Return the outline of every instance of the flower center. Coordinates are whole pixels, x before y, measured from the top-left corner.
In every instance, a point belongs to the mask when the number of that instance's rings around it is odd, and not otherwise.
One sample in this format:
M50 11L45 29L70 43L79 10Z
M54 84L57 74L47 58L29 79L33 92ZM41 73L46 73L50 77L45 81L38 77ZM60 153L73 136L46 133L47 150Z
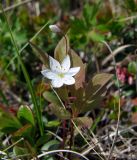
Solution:
M60 78L64 78L64 74L63 73L59 73L58 75Z

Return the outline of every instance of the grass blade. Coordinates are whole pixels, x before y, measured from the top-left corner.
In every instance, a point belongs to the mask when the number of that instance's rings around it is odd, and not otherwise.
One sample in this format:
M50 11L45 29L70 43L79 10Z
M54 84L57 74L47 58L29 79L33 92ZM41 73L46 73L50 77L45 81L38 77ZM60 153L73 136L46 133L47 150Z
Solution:
M27 83L28 88L31 95L32 100L36 114L37 119L40 131L40 134L43 135L43 130L44 130L43 128L42 117L40 109L37 102L35 92L31 83L31 81L28 73L23 62L21 58L19 49L14 38L11 28L6 15L4 10L2 6L0 7L2 7L2 11L6 22L8 27L8 31L9 30L12 42L15 48L17 57L19 62L21 66L21 68L23 72L25 79Z

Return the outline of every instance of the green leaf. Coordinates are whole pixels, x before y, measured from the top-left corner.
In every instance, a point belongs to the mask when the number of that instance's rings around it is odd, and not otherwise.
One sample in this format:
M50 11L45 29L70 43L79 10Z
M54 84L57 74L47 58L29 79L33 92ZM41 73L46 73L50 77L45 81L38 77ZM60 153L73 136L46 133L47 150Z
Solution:
M49 121L46 125L46 127L58 127L60 125L60 121L56 120L52 120L54 121Z
M17 118L10 113L8 113L8 112L1 109L0 110L0 122L3 122L1 123L0 124L0 130L5 131L7 133L11 133L17 130L22 126L20 122L19 122Z
M69 44L69 40L66 34L65 37L62 38L57 45L54 52L54 58L56 59L61 63L68 53L68 52L70 48Z
M70 30L72 35L76 35L74 36L77 37L81 35L82 34L86 33L87 31L87 27L86 29L87 25L86 27L84 19L80 19L76 18L75 19L71 21L71 30Z
M50 107L52 112L60 119L70 119L71 118L71 114L68 112L70 111L68 111L64 108L62 107L64 106L62 106L51 104L51 106Z
M87 26L89 26L93 23L91 22L94 21L95 17L100 10L100 7L101 1L98 1L95 5L95 2L93 5L89 5L88 3L84 6L83 13L83 15L87 24Z
M137 10L136 1L132 0L126 0L125 3L125 4L127 7L128 10L129 8L132 12L136 12Z
M88 31L87 36L90 40L91 39L96 42L99 42L104 40L104 36L100 34L93 30L89 32Z
M52 138L52 135L48 133L45 134L36 141L36 147L38 147L45 144L46 143Z
M76 74L75 79L76 83L75 81L75 87L76 89L83 88L83 84L85 81L85 66L82 61L80 57L73 51L75 50L71 50L70 54L71 52L71 58L73 67L80 67L80 71Z
M18 147L20 146L15 146L14 145L13 150L14 155L18 156L19 155L24 155L29 153L27 149L28 148Z
M37 46L31 42L30 43L29 41L30 45L34 51L34 52L36 55L42 62L45 66L47 69L49 66L49 61L48 54L46 53Z
M47 91L43 93L44 98L49 102L51 103L50 106L51 109L54 114L60 119L69 119L70 117L70 113L64 108L63 107L57 96L53 93L48 91Z
M128 72L135 74L137 73L137 63L133 61L129 63L128 66Z
M50 141L44 145L41 149L43 151L53 150L58 148L60 144L60 142L56 140L52 140Z
M25 120L30 123L34 126L35 124L34 117L32 112L30 108L26 105L21 105L17 113L17 116L19 119L24 121Z
M43 94L43 96L47 101L56 105L61 105L61 104L58 98L53 92L45 91Z

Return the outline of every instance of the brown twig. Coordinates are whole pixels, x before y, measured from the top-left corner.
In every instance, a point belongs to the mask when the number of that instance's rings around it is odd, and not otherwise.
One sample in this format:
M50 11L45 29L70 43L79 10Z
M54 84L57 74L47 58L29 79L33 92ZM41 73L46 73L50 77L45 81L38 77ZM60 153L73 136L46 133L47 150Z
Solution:
M12 5L4 9L4 12L10 11L11 10L15 8L23 5L32 1L34 0L26 0L24 1L23 1L14 5ZM0 13L0 14L3 13L1 10Z
M114 60L115 56L119 53L125 49L129 47L132 47L136 45L132 45L128 44L130 45L124 45L119 47L113 51L112 50L111 54L106 57L102 62L102 66L105 66L110 60Z
M108 160L110 160L114 149L116 140L117 140L119 128L120 119L121 111L121 107L120 109L121 105L120 107L121 102L120 95L121 95L120 92L120 86L119 81L117 77L118 77L117 74L117 72L116 74L117 81L118 87L118 93L119 97L118 102L118 110L117 123L115 135L114 140L113 138L112 146L111 146L108 158ZM116 66L115 54L122 50L123 49L128 47L132 45L127 45L120 47L114 51L112 51L109 45L104 41L103 42L106 46L110 52L110 54L113 60L114 64L115 71L116 73Z

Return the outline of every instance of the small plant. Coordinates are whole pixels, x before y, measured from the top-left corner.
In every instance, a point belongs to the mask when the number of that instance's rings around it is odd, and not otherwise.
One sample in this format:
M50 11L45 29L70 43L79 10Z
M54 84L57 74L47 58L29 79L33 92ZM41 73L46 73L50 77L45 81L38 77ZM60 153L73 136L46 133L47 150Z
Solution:
M49 107L53 114L55 114L60 123L54 126L58 126L61 124L63 130L60 130L63 140L60 146L58 141L51 143L51 146L55 145L60 148L67 149L69 146L69 149L74 149L78 147L74 145L76 130L81 136L81 131L77 128L84 128L82 127L90 128L92 124L92 119L89 117L83 115L84 112L90 111L97 107L102 100L106 83L112 78L112 74L101 73L97 74L88 82L85 81L86 65L82 61L80 57L70 48L69 43L69 38L65 34L56 47L54 54L54 58L45 53L34 44L30 43L33 48L39 53L40 58L44 63L44 67L47 67L41 71L45 78L45 84L51 84L49 89L42 91L43 96L49 103ZM22 156L24 154L29 154L28 157L34 157L48 145L48 140L52 140L52 136L44 129L43 135L39 135L39 128L37 128L38 122L37 116L32 108L26 105L22 105L17 112L15 116L13 114L5 112L4 110L1 110L0 119L5 121L0 126L1 131L8 134L12 135L12 140L15 145L13 148L14 155L18 156ZM38 110L42 112L43 113L42 108ZM71 155L68 155L68 158L71 158ZM19 141L20 138L23 138L23 140ZM15 143L17 140L20 143ZM76 149L78 152L81 149ZM43 114L43 118L46 116Z
M90 117L80 116L84 113L92 110L98 106L102 99L105 90L105 86L108 81L112 78L112 74L102 73L97 74L88 82L85 81L85 75L86 65L82 61L80 57L75 53L75 51L70 48L69 44L69 40L66 34L60 41L56 47L54 54L54 58L45 54L42 56L40 51L40 56L45 57L44 61L46 69L44 69L41 73L48 79L52 81L45 81L51 84L51 90L42 92L44 97L49 103L50 110L57 116L57 118L61 120L63 129L62 134L63 142L62 147L65 148L69 146L70 150L72 147L75 148L74 144L75 134L75 128L77 131L77 127L85 127L90 128L92 124L92 120ZM72 63L72 69L70 67ZM34 43L33 46L34 48Z
M136 55L136 51L137 31L136 27L137 23L135 14L137 10L136 4L136 0L114 1L84 1L70 0L70 2L44 1L34 1L30 0L26 1L15 1L3 0L0 12L1 16L0 25L1 54L0 65L0 143L0 159L4 160L33 160L37 159L44 160L83 159L87 160L94 159L106 160L126 158L129 159L136 158L136 133L137 129L136 125L137 121L137 68ZM56 20L57 25L48 25L55 23ZM109 82L113 78L113 82Z

